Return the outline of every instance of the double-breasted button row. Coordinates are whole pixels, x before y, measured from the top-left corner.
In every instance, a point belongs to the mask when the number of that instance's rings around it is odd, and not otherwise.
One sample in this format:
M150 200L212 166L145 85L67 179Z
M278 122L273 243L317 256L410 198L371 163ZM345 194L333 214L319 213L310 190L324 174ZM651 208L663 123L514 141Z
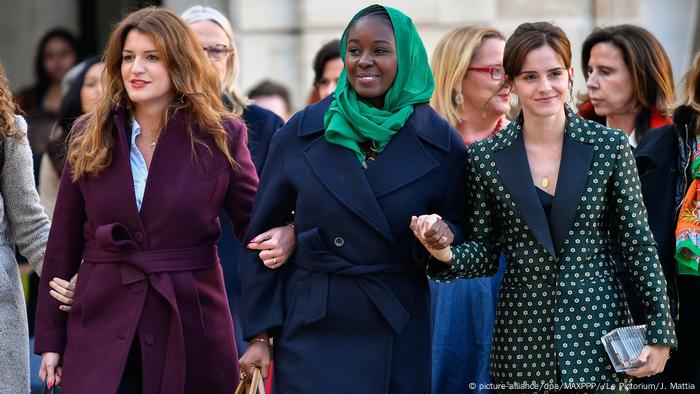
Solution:
M334 245L338 247L342 247L343 246L345 242L343 238L341 237L336 237L334 240Z

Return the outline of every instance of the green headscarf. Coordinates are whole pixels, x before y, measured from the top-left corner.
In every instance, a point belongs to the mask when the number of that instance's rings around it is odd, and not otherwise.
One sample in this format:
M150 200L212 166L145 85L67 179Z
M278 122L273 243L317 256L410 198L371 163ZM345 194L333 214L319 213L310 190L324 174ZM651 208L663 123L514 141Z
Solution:
M429 102L434 88L434 82L425 48L411 19L401 12L395 9L378 5L372 5L358 12L347 26L341 38L340 49L341 59L345 62L348 31L355 21L380 7L386 10L390 17L394 32L398 65L397 72L394 82L385 94L383 108L377 108L360 99L348 82L345 67L342 71L334 93L335 99L331 104L324 117L325 137L329 142L343 146L354 151L362 164L365 160L359 144L370 140L376 152L381 152L391 139L403 126L413 111L413 104Z

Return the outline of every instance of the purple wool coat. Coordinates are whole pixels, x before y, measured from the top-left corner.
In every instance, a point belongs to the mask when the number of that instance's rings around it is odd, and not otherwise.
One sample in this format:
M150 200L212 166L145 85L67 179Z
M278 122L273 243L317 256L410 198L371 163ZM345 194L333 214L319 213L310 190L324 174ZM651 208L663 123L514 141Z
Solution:
M209 137L194 131L211 150L197 143L193 148L185 129L185 114L177 114L167 124L156 147L150 168L141 211L137 211L129 155L130 116L119 108L114 116L114 145L112 162L98 177L84 177L74 184L68 175L62 178L45 258L40 288L36 326L35 352L57 352L63 355L63 389L65 393L114 393L118 387L132 342L137 334L142 354L144 393L233 393L238 382L238 364L232 324L215 245L220 235L219 212L226 210L239 240L247 227L258 180L247 146L247 132L242 122L230 121L224 125L230 136L230 151L240 168L234 170ZM74 306L69 314L59 311L57 302L49 294L49 281L54 277L69 278L79 271ZM72 173L67 163L65 174Z

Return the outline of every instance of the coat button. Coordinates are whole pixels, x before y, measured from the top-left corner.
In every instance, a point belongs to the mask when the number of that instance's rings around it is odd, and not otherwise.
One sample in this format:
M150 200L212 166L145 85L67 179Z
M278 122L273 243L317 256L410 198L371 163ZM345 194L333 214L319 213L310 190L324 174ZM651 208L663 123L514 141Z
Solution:
M131 285L130 288L133 293L138 293L140 292L142 288L142 284L140 283L135 283Z
M336 237L334 240L334 242L335 246L340 247L342 247L343 246L345 241L344 240L342 237Z
M155 342L155 337L152 335L150 334L146 334L144 338L144 342L148 345L153 345Z
M144 240L144 236L142 232L136 232L134 235L136 241L138 242L142 242Z

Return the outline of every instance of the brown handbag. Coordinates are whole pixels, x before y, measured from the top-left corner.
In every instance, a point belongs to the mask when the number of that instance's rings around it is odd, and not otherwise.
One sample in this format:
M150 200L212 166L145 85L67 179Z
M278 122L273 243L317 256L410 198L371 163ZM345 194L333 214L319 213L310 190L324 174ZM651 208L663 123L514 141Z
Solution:
M265 394L265 388L263 380L261 376L261 372L259 368L255 368L253 373L252 378L250 383L243 380L241 380L234 394Z

